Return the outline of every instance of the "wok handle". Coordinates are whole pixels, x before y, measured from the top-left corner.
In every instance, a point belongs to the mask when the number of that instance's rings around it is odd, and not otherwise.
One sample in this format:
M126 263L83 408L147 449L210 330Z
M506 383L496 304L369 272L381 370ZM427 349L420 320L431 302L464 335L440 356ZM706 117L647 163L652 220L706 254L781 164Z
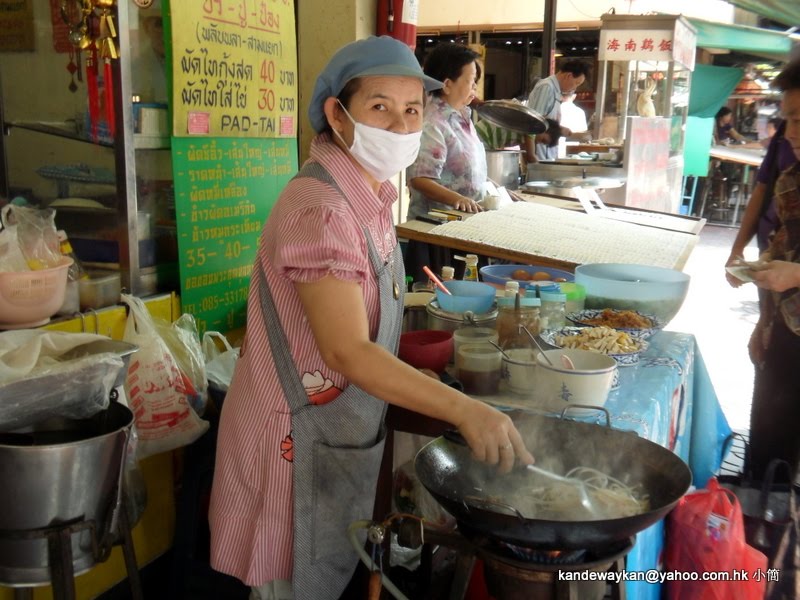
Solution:
M514 514L520 521L525 522L525 518L519 510L509 504L488 498L483 498L479 496L465 496L460 500L468 510L470 506L478 505L479 508L501 508Z
M462 446L468 447L468 443L463 436L458 430L454 429L447 429L443 431L442 436L449 441Z
M572 409L594 410L602 412L606 418L606 426L610 428L611 426L610 414L608 410L604 407L590 405L574 404L570 404L561 411L559 419L565 419L568 412Z

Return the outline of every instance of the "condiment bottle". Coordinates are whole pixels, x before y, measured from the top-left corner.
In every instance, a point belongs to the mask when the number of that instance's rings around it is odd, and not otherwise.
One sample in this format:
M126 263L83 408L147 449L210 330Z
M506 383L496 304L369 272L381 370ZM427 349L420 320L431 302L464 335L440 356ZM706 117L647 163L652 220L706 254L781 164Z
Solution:
M566 304L566 294L558 292L541 292L540 296L541 300L541 326L542 330L554 330L559 329L565 326Z
M505 297L514 298L519 292L519 281L508 281L505 285L505 290L504 295Z
M478 256L474 254L468 254L464 257L455 255L456 259L464 261L466 264L462 279L466 281L478 281Z
M521 330L521 326L526 327L531 334L536 335L540 333L540 309L541 301L537 298L519 295L514 298L505 297L498 299L498 314L496 322L496 326L498 333L498 344L505 349L530 347L530 341L526 333Z
M441 272L441 281L452 281L454 278L454 268L450 266L443 266Z

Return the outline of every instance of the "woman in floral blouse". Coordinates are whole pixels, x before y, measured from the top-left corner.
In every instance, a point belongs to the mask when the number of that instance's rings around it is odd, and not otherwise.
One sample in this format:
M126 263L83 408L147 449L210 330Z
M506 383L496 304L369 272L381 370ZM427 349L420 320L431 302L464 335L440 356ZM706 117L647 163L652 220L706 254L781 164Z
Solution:
M460 44L444 43L435 47L425 61L424 73L443 82L443 88L435 91L425 110L421 145L417 160L407 170L411 199L408 214L409 220L424 215L432 208L477 212L481 210L478 201L482 199L487 173L485 150L471 120L471 109L467 107L474 97L481 72L478 53ZM439 265L435 257L430 257L428 245L411 243L407 257L407 270L422 280L421 265L426 263L436 269Z

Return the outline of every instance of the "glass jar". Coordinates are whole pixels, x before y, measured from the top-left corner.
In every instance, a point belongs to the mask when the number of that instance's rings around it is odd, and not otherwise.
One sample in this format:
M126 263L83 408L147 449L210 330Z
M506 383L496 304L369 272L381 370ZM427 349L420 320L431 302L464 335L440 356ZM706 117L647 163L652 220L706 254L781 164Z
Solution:
M566 312L569 313L577 312L583 310L585 306L586 291L584 286L580 284L571 282L560 283L561 292L566 294Z
M520 297L520 306L515 308L515 298L499 298L498 303L498 313L496 325L498 333L498 343L503 349L518 348L530 348L531 342L527 335L520 327L524 326L532 335L538 335L540 331L540 308L541 302L538 298Z
M540 317L542 330L555 330L563 328L566 324L566 294L562 293L548 292L543 292L541 295L541 313Z

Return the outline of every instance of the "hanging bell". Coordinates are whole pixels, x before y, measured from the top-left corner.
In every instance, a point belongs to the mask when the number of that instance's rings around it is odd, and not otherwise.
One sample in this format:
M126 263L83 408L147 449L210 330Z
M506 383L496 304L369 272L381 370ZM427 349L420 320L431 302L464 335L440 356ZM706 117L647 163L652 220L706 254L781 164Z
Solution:
M71 30L68 36L70 43L77 48L81 50L85 50L91 46L92 40L88 34L88 29L85 24L82 24L76 29Z
M114 7L116 3L116 0L94 0L95 7L108 10Z

